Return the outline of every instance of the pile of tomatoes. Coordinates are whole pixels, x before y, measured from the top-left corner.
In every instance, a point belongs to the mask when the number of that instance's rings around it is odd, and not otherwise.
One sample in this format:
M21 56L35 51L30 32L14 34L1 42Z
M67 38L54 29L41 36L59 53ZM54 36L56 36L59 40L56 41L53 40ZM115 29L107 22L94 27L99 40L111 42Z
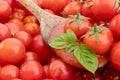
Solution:
M120 23L119 0L33 0L38 6L42 8L46 11L54 15L56 15L67 18L68 20L72 20L72 21L66 24L62 25L58 25L58 26L53 33L52 37L53 36L59 33L62 33L67 31L67 29L71 29L76 35L79 43L83 43L88 45L95 52L97 56L99 61L99 65L97 70L94 75L88 71L82 68L74 67L76 66L70 66L75 63L69 60L72 58L67 58L67 56L65 56L61 55L63 59L61 59L58 55L56 55L54 51L45 43L42 37L40 30L40 24L35 16L21 5L17 0L0 0L0 80L93 80L91 79L98 80L120 80ZM99 31L98 31L97 35L99 35L96 42L96 40L95 35L83 36L84 35L88 33L91 26L96 27L103 26L99 29L107 28L107 29ZM68 60L64 63L64 58ZM79 19L80 25L78 22ZM72 17L75 16L77 17Z

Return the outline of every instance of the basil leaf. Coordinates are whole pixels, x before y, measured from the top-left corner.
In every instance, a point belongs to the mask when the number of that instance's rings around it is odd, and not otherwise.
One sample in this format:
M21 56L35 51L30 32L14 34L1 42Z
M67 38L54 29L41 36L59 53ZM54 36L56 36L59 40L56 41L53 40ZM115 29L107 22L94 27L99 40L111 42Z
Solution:
M83 65L82 66L86 68L86 69L94 74L98 67L98 59L96 55L88 46L84 44L80 44L74 51L74 55L79 62L81 62L79 63Z
M75 43L77 43L77 38L73 31L69 29L68 29L66 33L65 35L65 33L61 34L60 34L56 36L51 40L49 44L52 48L61 49L66 48L67 49L67 53L68 52L72 51Z

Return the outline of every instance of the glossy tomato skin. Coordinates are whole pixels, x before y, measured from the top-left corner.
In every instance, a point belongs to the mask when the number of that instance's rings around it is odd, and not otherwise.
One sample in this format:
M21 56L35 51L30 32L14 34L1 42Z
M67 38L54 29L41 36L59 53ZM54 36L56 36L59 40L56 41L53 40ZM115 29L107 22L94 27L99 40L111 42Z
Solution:
M88 27L92 26L91 25L90 21L88 20L81 20L80 22L81 26L79 28L77 22L75 22L75 21L70 23L66 25L65 26L64 28L65 32L69 29L70 29L75 33L78 38L79 38L83 35L88 31Z
M112 32L108 29L107 29L103 31L98 34L98 43L96 40L95 35L87 36L83 38L83 42L86 44L96 52L96 54L101 54L99 55L107 54L108 50L110 49L113 42L113 37ZM105 27L102 27L103 30Z
M39 62L35 61L28 61L24 63L23 64L20 68L20 78L23 80L42 80L44 77L44 71L42 66Z
M120 25L119 20L120 20L119 17L120 19L120 14L116 14L118 15L114 16L110 22L109 28L113 34L114 40L116 41L120 40L119 35L120 37L119 25Z
M110 60L115 68L118 70L120 70L120 62L119 64L120 58L120 48L119 50L120 46L120 41L119 41L115 43L114 44L110 52Z
M42 63L46 63L51 55L52 53L50 49L46 43L44 41L41 34L36 35L34 38L33 38L30 50L37 53L39 55L40 59L40 60Z
M60 59L56 59L52 61L51 61L48 67L48 77L51 78L59 80L70 80L72 73L72 68L61 60Z
M99 21L110 21L117 13L118 6L114 8L116 0L93 0L93 4L92 4L91 8L94 15ZM92 1L92 0L91 0L91 1Z
M62 12L64 13L62 14L69 15L75 15L79 12L81 11L82 4L78 1L75 1L71 2L65 6Z
M19 76L19 68L17 66L13 65L6 65L4 66L3 66L0 72L0 80L12 80L14 78L18 78Z
M4 40L0 43L0 63L3 64L16 64L17 63L25 57L25 54L26 50L24 44L19 40L15 38L8 38Z
M45 9L50 9L56 13L56 14L60 14L60 13L63 9L71 0L41 0L42 4L41 2L41 7Z

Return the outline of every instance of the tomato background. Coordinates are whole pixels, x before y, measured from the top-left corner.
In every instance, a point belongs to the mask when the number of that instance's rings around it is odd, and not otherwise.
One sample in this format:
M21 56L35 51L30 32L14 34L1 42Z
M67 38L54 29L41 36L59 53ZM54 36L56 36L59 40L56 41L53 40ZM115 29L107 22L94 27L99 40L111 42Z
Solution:
M40 23L34 15L30 12L16 0L0 0L0 80L89 80L93 79L93 74L88 71L79 63L78 62L73 55L73 53L67 54L66 53L64 49L61 50L53 49L45 43L40 31ZM64 23L66 24L57 25L54 29L50 37L49 41L55 36L62 33L66 33L67 30L70 29L76 34L79 44L87 44L96 54L99 61L98 68L94 76L94 80L120 80L120 53L120 18L119 3L115 5L116 1L117 0L62 0L33 0L37 5L46 11L54 15L57 15L66 18L68 22ZM96 42L95 34L83 37L81 37L89 32L91 32L90 27L96 27L93 25L97 25L97 27L102 24L102 27L99 29L106 28L108 29L98 32L98 42ZM73 20L73 16L76 16L79 12L81 20L77 18L81 24L80 28L78 24L75 20Z

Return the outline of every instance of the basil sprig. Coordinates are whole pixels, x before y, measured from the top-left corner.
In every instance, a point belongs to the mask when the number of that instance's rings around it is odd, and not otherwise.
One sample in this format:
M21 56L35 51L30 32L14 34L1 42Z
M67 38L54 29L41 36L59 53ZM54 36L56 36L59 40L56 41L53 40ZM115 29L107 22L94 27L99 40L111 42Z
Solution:
M94 74L98 67L98 59L94 51L89 47L85 44L79 44L77 40L77 38L73 31L69 29L68 29L66 33L63 33L58 35L51 39L51 42L50 40L49 44L52 48L59 49L66 49L67 54L68 53L72 51L73 51L75 57L81 65L89 71Z

